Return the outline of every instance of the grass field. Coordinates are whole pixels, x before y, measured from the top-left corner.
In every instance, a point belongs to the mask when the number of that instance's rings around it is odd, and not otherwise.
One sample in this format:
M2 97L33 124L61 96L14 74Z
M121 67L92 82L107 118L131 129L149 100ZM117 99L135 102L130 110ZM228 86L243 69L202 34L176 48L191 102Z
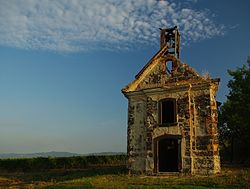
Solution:
M89 167L88 169L78 170L52 170L45 172L13 172L0 173L0 189L29 188L45 188L49 189L70 188L74 189L89 188L152 188L189 189L194 188L198 189L219 188L250 188L250 168L235 167L223 168L221 175L205 177L205 176L172 176L147 176L143 175L133 176L128 174L126 168L123 166L113 166L108 167Z

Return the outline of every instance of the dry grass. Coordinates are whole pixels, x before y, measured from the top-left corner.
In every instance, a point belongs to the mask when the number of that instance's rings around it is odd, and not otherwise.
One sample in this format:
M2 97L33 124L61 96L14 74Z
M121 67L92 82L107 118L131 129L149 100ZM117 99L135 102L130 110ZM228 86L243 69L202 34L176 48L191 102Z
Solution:
M223 168L222 174L217 176L202 177L200 176L147 176L143 175L137 176L131 176L127 174L126 169L120 167L116 168L103 168L90 170L66 171L58 171L42 173L18 173L0 174L0 188L6 189L15 188L45 188L49 189L70 188L110 188L159 188L186 189L196 188L197 189L220 188L250 188L250 168L243 168L239 167L229 168Z

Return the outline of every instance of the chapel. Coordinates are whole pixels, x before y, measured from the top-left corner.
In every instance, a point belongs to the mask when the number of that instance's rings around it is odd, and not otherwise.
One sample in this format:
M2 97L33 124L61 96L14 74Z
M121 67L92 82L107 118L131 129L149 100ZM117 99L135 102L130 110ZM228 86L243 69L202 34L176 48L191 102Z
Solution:
M180 34L177 27L160 29L160 49L139 72L135 77L135 80L130 83L122 89L122 92L128 100L127 150L128 156L128 168L131 173L139 173L151 175L166 173L180 173L196 175L207 175L220 173L220 163L218 133L217 124L218 120L216 96L220 79L218 78L212 78L208 75L202 76L187 64L181 62L180 57Z

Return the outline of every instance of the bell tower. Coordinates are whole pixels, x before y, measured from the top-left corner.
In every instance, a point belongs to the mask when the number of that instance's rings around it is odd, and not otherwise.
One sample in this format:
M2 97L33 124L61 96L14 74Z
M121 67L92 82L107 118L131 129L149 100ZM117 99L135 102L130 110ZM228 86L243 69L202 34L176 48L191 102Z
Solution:
M166 54L172 55L173 56L178 59L180 58L180 34L177 28L177 26L176 26L172 28L164 29L160 28L160 47L161 49L165 47L167 48Z

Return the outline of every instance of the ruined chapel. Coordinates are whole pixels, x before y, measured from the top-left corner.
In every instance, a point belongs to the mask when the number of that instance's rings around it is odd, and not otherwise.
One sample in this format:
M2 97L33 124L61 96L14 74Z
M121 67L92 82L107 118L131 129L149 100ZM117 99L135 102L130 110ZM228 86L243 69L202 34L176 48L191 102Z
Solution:
M127 139L128 167L131 173L142 173L150 175L173 172L188 174L197 174L202 175L215 174L220 172L220 165L219 146L217 124L217 109L216 94L220 80L218 78L214 79L207 76L200 76L194 69L180 61L180 34L177 27L160 30L160 49L135 77L135 80L122 89L122 92L128 100L128 122Z

